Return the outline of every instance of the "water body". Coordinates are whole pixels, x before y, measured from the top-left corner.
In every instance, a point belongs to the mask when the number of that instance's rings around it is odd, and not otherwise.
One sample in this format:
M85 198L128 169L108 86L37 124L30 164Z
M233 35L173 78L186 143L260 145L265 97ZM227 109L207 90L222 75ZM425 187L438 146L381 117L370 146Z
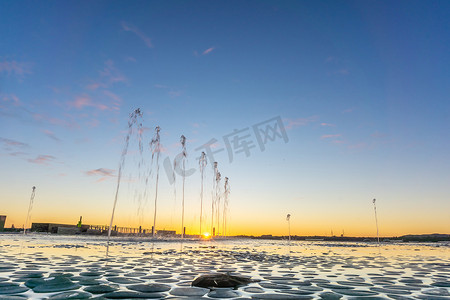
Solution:
M278 241L239 239L210 240L202 241L183 240L184 247L180 248L180 240L153 241L149 239L111 238L108 257L105 256L105 237L65 236L31 234L27 235L0 235L0 298L17 299L52 299L93 297L114 298L135 298L176 299L188 296L192 299L289 299L450 299L450 243L422 244L402 243L377 246L377 243L347 243L308 241L291 241L289 248L287 241ZM213 290L191 287L192 282L197 276L210 272L218 272L243 275L260 280L235 289L223 289ZM21 255L19 251L21 243L23 247Z

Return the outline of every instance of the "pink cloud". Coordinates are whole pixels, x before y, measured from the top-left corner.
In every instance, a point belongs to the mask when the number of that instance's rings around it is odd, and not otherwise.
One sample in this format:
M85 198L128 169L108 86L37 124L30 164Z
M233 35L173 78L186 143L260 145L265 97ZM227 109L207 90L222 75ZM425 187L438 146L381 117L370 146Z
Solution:
M98 126L100 123L101 122L97 119L93 119L85 124L89 125L88 126L93 128Z
M145 44L148 48L153 48L153 46L150 38L143 33L136 27L123 21L122 20L121 25L123 30L132 32L138 36Z
M29 162L39 164L43 164L48 165L49 163L55 159L55 157L50 155L40 155L33 159L28 159Z
M113 105L114 105L113 109L119 109L120 104L122 101L121 97L110 91L106 90L102 92L110 98L114 100Z
M56 141L60 142L61 140L57 137L56 136L54 133L48 130L43 130L44 134L50 138Z
M202 53L202 55L206 55L210 53L214 50L215 50L215 47L211 47L207 49Z
M29 145L25 143L24 143L14 140L4 138L0 138L0 142L7 146L24 147L28 147Z
M98 169L91 170L84 172L89 176L100 176L100 178L96 181L99 182L106 180L109 177L114 177L115 170L108 169L104 168L100 168Z
M333 144L344 144L345 142L341 140L335 140L331 141Z
M79 96L72 102L72 106L77 107L75 108L81 109L86 106L91 106L91 99L87 96Z
M49 117L46 115L40 114L35 112L32 116L34 120L39 121L46 122L50 124L58 126L62 126L70 129L79 128L79 124L73 120L69 120L69 119L73 119L70 115L66 115L66 119L61 119Z
M13 75L20 76L18 77L23 77L27 74L31 74L31 68L29 63L13 61L0 61L0 73L4 72L8 74L8 76Z
M101 168L97 169L91 170L84 172L88 175L93 176L91 175L109 176L114 176L115 170L103 168Z
M104 85L100 83L96 82L92 83L86 86L87 89L91 90L95 90L99 88L100 87L104 87Z
M85 107L94 107L101 110L105 110L110 109L109 107L101 103L97 103L92 101L92 100L89 96L85 95L80 96L76 97L74 101L67 103L70 105L68 106L74 107L78 109L82 109Z
M292 129L296 127L305 126L312 122L316 122L318 118L317 116L309 116L311 117L303 118L291 119L287 119L283 120L288 124L284 127L288 130Z
M10 102L15 106L20 106L21 104L21 102L18 97L14 94L0 94L0 99L5 102Z
M337 125L333 124L327 123L322 123L319 125L329 127L334 127Z
M364 142L360 142L362 143L353 144L348 146L349 149L361 150L362 149L368 148L368 144Z
M381 133L378 131L374 132L372 135L371 133L371 137L376 138L382 138L386 137L386 134Z
M327 135L323 135L322 134L321 139L324 139L335 138L343 136L340 134L329 134Z

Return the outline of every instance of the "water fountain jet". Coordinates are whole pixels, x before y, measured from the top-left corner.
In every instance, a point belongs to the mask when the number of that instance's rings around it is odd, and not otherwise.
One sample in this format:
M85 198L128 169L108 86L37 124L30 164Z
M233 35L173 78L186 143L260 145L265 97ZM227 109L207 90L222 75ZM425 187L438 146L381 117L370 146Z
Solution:
M109 244L115 212L120 186L122 174L122 170L125 164L125 158L127 154L130 138L133 132L133 125L137 123L138 117L142 117L142 113L138 107L134 112L130 114L128 122L128 131L127 135L125 139L125 143L124 147L122 151L119 167L117 179L116 191L115 196L112 213L110 223L108 230L108 234L107 243L109 249ZM108 248L107 251L108 253Z
M216 174L216 201L215 208L216 206L217 228L217 235L220 235L220 199L221 197L220 192L220 188L221 174L222 173L218 172Z
M200 237L203 233L202 230L202 224L203 200L203 188L204 174L204 170L207 164L206 156L205 152L202 152L199 162L199 166L201 175L201 187L200 198L201 202L200 212L200 224L199 233Z
M214 193L216 189L216 181L218 170L218 164L219 163L215 162L213 164L213 172L214 172L213 176L213 180L212 199L212 204L211 223L211 233L214 238L215 233L214 230L214 210L215 200Z
M154 215L152 233L152 237L155 238L156 232L156 227L157 205L158 192L159 176L159 160L161 148L160 141L160 128L158 125L155 129L155 134L151 142L150 141L150 146L152 153L152 166L153 164L153 160L156 152L156 182L155 191L154 210Z
M229 182L229 178L227 177L225 177L224 188L224 196L223 215L223 222L222 226L223 236L226 236L226 215L228 207L228 197L230 190Z
M32 187L32 191L31 193L29 206L27 214L26 221L24 225L24 235L26 235L26 232L28 224L28 220L31 219L31 213L34 200L36 187L34 186Z
M289 239L288 237L289 242L291 241L290 226L290 219L291 215L289 214L288 213L286 219L288 223L288 229Z
M184 236L184 220L185 200L185 162L187 154L186 149L186 138L183 134L180 138L180 142L182 146L182 156L183 162L182 160L183 166L183 174L182 193L182 220L181 237L183 240Z
M376 223L377 235L377 239L378 247L380 246L379 235L378 223L377 218L376 203L376 199L373 199L372 201L374 206L374 210Z

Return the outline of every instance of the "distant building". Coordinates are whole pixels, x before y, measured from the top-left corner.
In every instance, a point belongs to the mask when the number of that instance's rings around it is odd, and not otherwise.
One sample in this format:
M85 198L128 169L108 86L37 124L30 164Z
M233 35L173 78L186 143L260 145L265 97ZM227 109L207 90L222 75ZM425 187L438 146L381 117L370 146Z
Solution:
M157 230L157 235L162 236L172 236L176 234L176 231L175 230L171 231L173 230Z
M0 231L3 231L4 229L5 224L6 220L6 217L8 216L4 215L0 215Z
M82 225L80 229L79 229L77 225L67 224L44 223L43 223L32 223L31 230L31 231L38 232L59 233L66 233L67 229L66 231L65 229L73 228L80 232L84 232L88 230L89 229L89 225Z

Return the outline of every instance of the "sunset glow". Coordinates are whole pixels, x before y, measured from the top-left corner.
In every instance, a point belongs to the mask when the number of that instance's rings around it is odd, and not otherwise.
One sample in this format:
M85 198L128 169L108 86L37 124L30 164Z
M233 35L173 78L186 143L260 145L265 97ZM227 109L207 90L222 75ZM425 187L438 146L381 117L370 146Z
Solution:
M423 1L141 1L100 1L3 1L0 5L2 46L0 50L0 215L7 215L5 227L21 228L34 222L76 224L82 215L82 224L108 227L117 195L113 226L139 229L174 232L203 237L241 235L288 235L287 213L291 236L377 236L397 236L409 234L450 233L450 171L450 106L448 20L450 1L438 1L439 5L428 5ZM130 116L137 108L142 114L131 127ZM32 186L36 187L32 209L28 210ZM157 150L154 138L156 126L161 128ZM375 197L377 220L374 214Z

